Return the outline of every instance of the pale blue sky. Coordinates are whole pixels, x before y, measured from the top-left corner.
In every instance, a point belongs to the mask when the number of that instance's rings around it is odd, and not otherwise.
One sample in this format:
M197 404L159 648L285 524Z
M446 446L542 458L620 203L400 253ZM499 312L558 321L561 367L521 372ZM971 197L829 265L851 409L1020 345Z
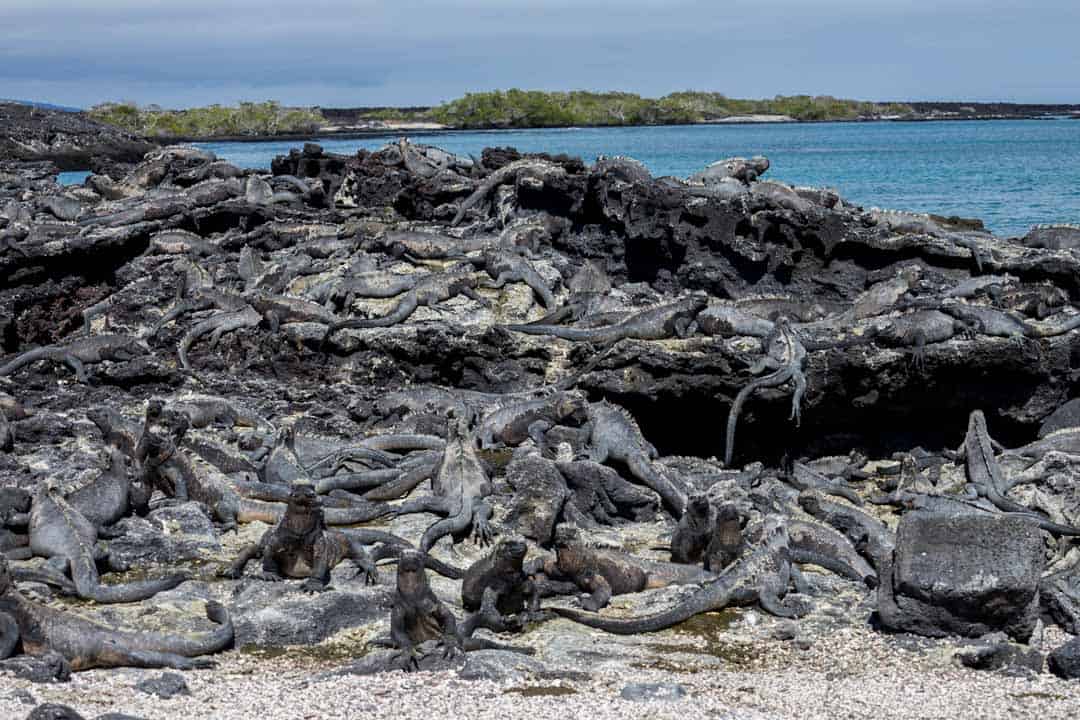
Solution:
M243 100L277 99L286 103L331 106L435 104L469 91L514 87L534 89L620 89L655 96L682 89L716 90L737 97L770 97L776 94L812 93L869 99L952 99L1080 103L1080 3L1076 0L863 0L642 0L602 1L462 0L423 3L353 0L0 0L0 96L86 106L104 100L125 99L174 107Z

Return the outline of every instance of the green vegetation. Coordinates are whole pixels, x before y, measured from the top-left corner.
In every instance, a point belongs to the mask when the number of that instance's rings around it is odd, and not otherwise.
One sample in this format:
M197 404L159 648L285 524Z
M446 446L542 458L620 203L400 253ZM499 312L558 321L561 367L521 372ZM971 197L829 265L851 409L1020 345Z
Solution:
M95 106L87 112L94 120L119 127L141 136L162 138L181 137L201 138L225 136L261 136L288 133L311 133L327 123L317 109L283 107L278 102L269 101L261 103L242 102L236 108L217 105L183 110L166 110L153 106L141 108L132 103L108 103Z
M229 136L264 136L313 133L329 125L373 125L409 122L432 122L463 129L679 124L706 123L746 115L779 115L802 121L851 120L913 115L910 105L873 103L822 96L780 96L767 100L731 99L720 93L684 91L653 99L622 92L552 92L515 90L472 93L434 108L372 108L327 110L325 115L317 108L287 108L275 102L241 103L237 107L213 106L181 110L164 110L155 106L140 107L132 103L105 103L88 111L92 118L150 138L203 138Z
M912 107L896 104L882 105L827 96L778 96L770 100L746 100L732 99L718 93L694 92L677 92L658 99L643 98L633 93L547 92L514 90L472 93L432 109L430 119L449 126L467 128L528 127L551 127L577 125L635 125L700 123L747 115L785 115L799 121L845 120L912 114Z

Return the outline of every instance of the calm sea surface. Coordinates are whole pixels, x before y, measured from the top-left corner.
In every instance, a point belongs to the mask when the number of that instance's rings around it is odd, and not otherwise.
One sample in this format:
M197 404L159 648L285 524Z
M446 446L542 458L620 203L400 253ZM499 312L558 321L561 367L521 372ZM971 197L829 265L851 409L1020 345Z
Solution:
M629 155L645 163L655 175L687 176L718 159L739 155L765 154L773 165L766 177L794 184L826 185L838 189L844 198L858 204L981 218L998 234L1023 234L1033 223L1080 222L1080 120L1029 121L961 121L913 123L850 123L692 126L468 132L448 132L414 137L414 141L438 145L453 152L478 156L485 146L513 146L521 150L571 154L592 161L598 155ZM241 167L268 168L273 157L300 145L300 141L245 143L207 143L202 145ZM329 152L350 153L359 148L375 149L393 138L388 136L357 140L315 139Z

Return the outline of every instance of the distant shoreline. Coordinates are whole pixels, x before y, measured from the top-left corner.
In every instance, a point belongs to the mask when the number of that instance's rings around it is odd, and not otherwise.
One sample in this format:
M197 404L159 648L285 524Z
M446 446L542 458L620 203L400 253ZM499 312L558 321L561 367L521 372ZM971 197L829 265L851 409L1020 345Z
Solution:
M228 136L147 138L147 140L163 144L196 143L202 144L232 142L245 143L365 139L381 137L398 137L402 135L418 137L480 132L496 134L529 131L583 129L655 128L668 127L703 127L721 125L814 125L835 123L841 124L967 122L1020 121L1080 120L1080 116L1018 115L988 115L965 117L913 117L815 120L726 118L707 122L654 124L531 126L490 128L429 127L419 128L409 125L392 125L376 128L320 129L312 133L289 133L269 135L244 135Z

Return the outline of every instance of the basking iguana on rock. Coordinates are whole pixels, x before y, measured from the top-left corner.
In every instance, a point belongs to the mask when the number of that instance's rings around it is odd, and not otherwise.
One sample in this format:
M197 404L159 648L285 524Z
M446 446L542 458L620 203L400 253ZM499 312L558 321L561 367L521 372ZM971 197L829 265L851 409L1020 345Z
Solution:
M588 405L588 427L590 440L589 459L599 464L611 460L625 463L633 475L648 487L658 493L675 517L681 517L686 507L685 493L654 469L651 460L658 456L656 449L645 440L634 418L622 407L603 401Z
M462 603L465 610L471 613L464 622L463 635L470 638L476 628L483 627L496 632L519 630L530 620L539 617L539 589L524 571L523 562L528 549L525 541L519 538L500 540L493 552L479 560L467 569L462 584Z
M88 380L85 366L106 361L118 361L129 360L147 353L147 348L138 338L126 335L106 334L78 338L66 344L43 346L24 352L0 368L0 376L8 376L25 366L40 360L47 360L68 365L76 374L78 382L85 384Z
M517 182L522 175L543 181L549 177L561 177L566 175L566 170L557 164L544 160L527 158L511 162L496 170L486 177L472 194L460 203L457 213L451 222L451 226L457 226L464 218L467 211L483 201L500 185L510 182Z
M58 653L69 662L72 670L124 666L154 668L165 667L183 670L213 667L213 661L198 657L222 651L232 645L234 634L232 622L225 607L213 600L206 605L207 618L219 626L213 631L196 635L181 633L170 635L144 631L124 631L114 630L69 612L35 603L21 594L14 585L7 561L0 555L0 652L0 659L7 657L21 644L23 653L38 656L51 652ZM1 621L8 617L15 622Z
M737 395L732 404L727 423L725 456L724 461L726 466L730 466L733 457L736 425L743 405L748 397L758 389L778 387L790 381L794 386L791 417L798 425L801 417L801 400L806 388L806 380L803 370L806 354L806 350L785 316L776 321L776 332L768 343L768 353L750 368L751 373L756 375L766 370L774 371L750 381Z
M823 494L816 490L805 490L798 496L798 504L806 513L843 534L862 555L868 559L880 576L883 561L886 555L891 556L895 543L895 538L892 532L883 522L859 509L846 504L826 500Z
M579 425L587 416L587 402L581 394L574 392L556 392L539 399L514 402L498 407L483 418L477 431L481 449L502 446L516 446L530 438L541 447L544 432L553 426L571 419L577 419Z
M765 611L776 616L788 618L797 617L805 613L805 608L782 599L792 581L794 571L788 553L788 535L782 516L770 516L766 519L761 543L717 578L705 584L670 610L648 616L627 618L611 618L570 609L551 608L556 614L582 624L612 633L625 635L659 631L673 626L701 613L721 610L732 605L758 605Z
M475 540L482 545L489 544L495 533L490 523L492 510L486 499L493 490L486 472L476 453L475 437L469 430L468 416L451 417L452 427L439 466L432 479L433 495L408 501L395 508L395 516L418 512L429 512L443 515L444 519L428 527L421 538L420 551L427 553L441 537L452 534L460 538L471 526Z
M989 436L984 413L980 410L973 410L969 418L968 428L964 443L958 453L961 458L966 459L968 479L975 487L980 495L984 495L996 507L1006 513L1015 513L1034 518L1038 523L1040 528L1054 535L1071 536L1080 536L1080 528L1066 526L1053 522L1037 511L1020 504L1008 498L1005 494L1011 486L1006 479L1003 471L994 454L995 447L1005 449Z
M392 326L403 322L409 318L418 307L436 305L460 295L467 297L485 306L490 304L474 291L478 281L472 276L459 273L435 273L424 277L412 289L408 290L395 308L387 315L376 318L356 318L337 322L330 324L323 339L324 345L337 332L343 329L361 329Z
M69 571L79 597L102 603L135 602L173 588L188 579L185 574L175 574L156 580L139 581L121 585L101 584L96 563L96 544L99 529L65 500L54 483L50 481L35 492L29 523L30 547L34 555L62 560Z
M231 578L239 578L250 560L262 557L262 579L277 580L283 578L306 578L302 586L305 591L320 591L328 589L331 570L346 558L353 560L363 573L368 584L377 582L377 572L374 561L358 538L339 531L327 529L320 501L312 485L298 483L292 487L284 514L276 526L266 532L259 543L245 547L224 575Z
M505 326L511 330L530 335L548 335L573 341L607 343L612 343L625 339L658 340L676 337L686 337L691 334L695 317L707 306L707 299L701 295L693 295L682 300L638 313L614 325L595 328L579 328L556 325L514 324Z
M527 573L531 575L542 575L541 582L568 583L587 594L581 599L582 607L594 611L606 606L614 595L633 593L674 584L692 584L711 579L715 576L698 569L675 563L652 562L618 551L597 549L587 545L573 527L562 525L556 529L554 539L555 559L538 559L530 563Z
M245 305L242 309L233 311L223 311L197 323L188 331L181 340L178 347L178 356L183 370L191 370L188 354L190 349L198 339L205 335L210 335L210 349L214 349L222 336L227 333L246 328L256 328L260 323L262 318L256 310L249 305Z
M551 310L555 305L555 299L550 287L525 256L521 252L497 248L485 250L478 261L473 263L482 265L492 280L483 286L499 290L509 282L522 282L529 286L546 309Z

